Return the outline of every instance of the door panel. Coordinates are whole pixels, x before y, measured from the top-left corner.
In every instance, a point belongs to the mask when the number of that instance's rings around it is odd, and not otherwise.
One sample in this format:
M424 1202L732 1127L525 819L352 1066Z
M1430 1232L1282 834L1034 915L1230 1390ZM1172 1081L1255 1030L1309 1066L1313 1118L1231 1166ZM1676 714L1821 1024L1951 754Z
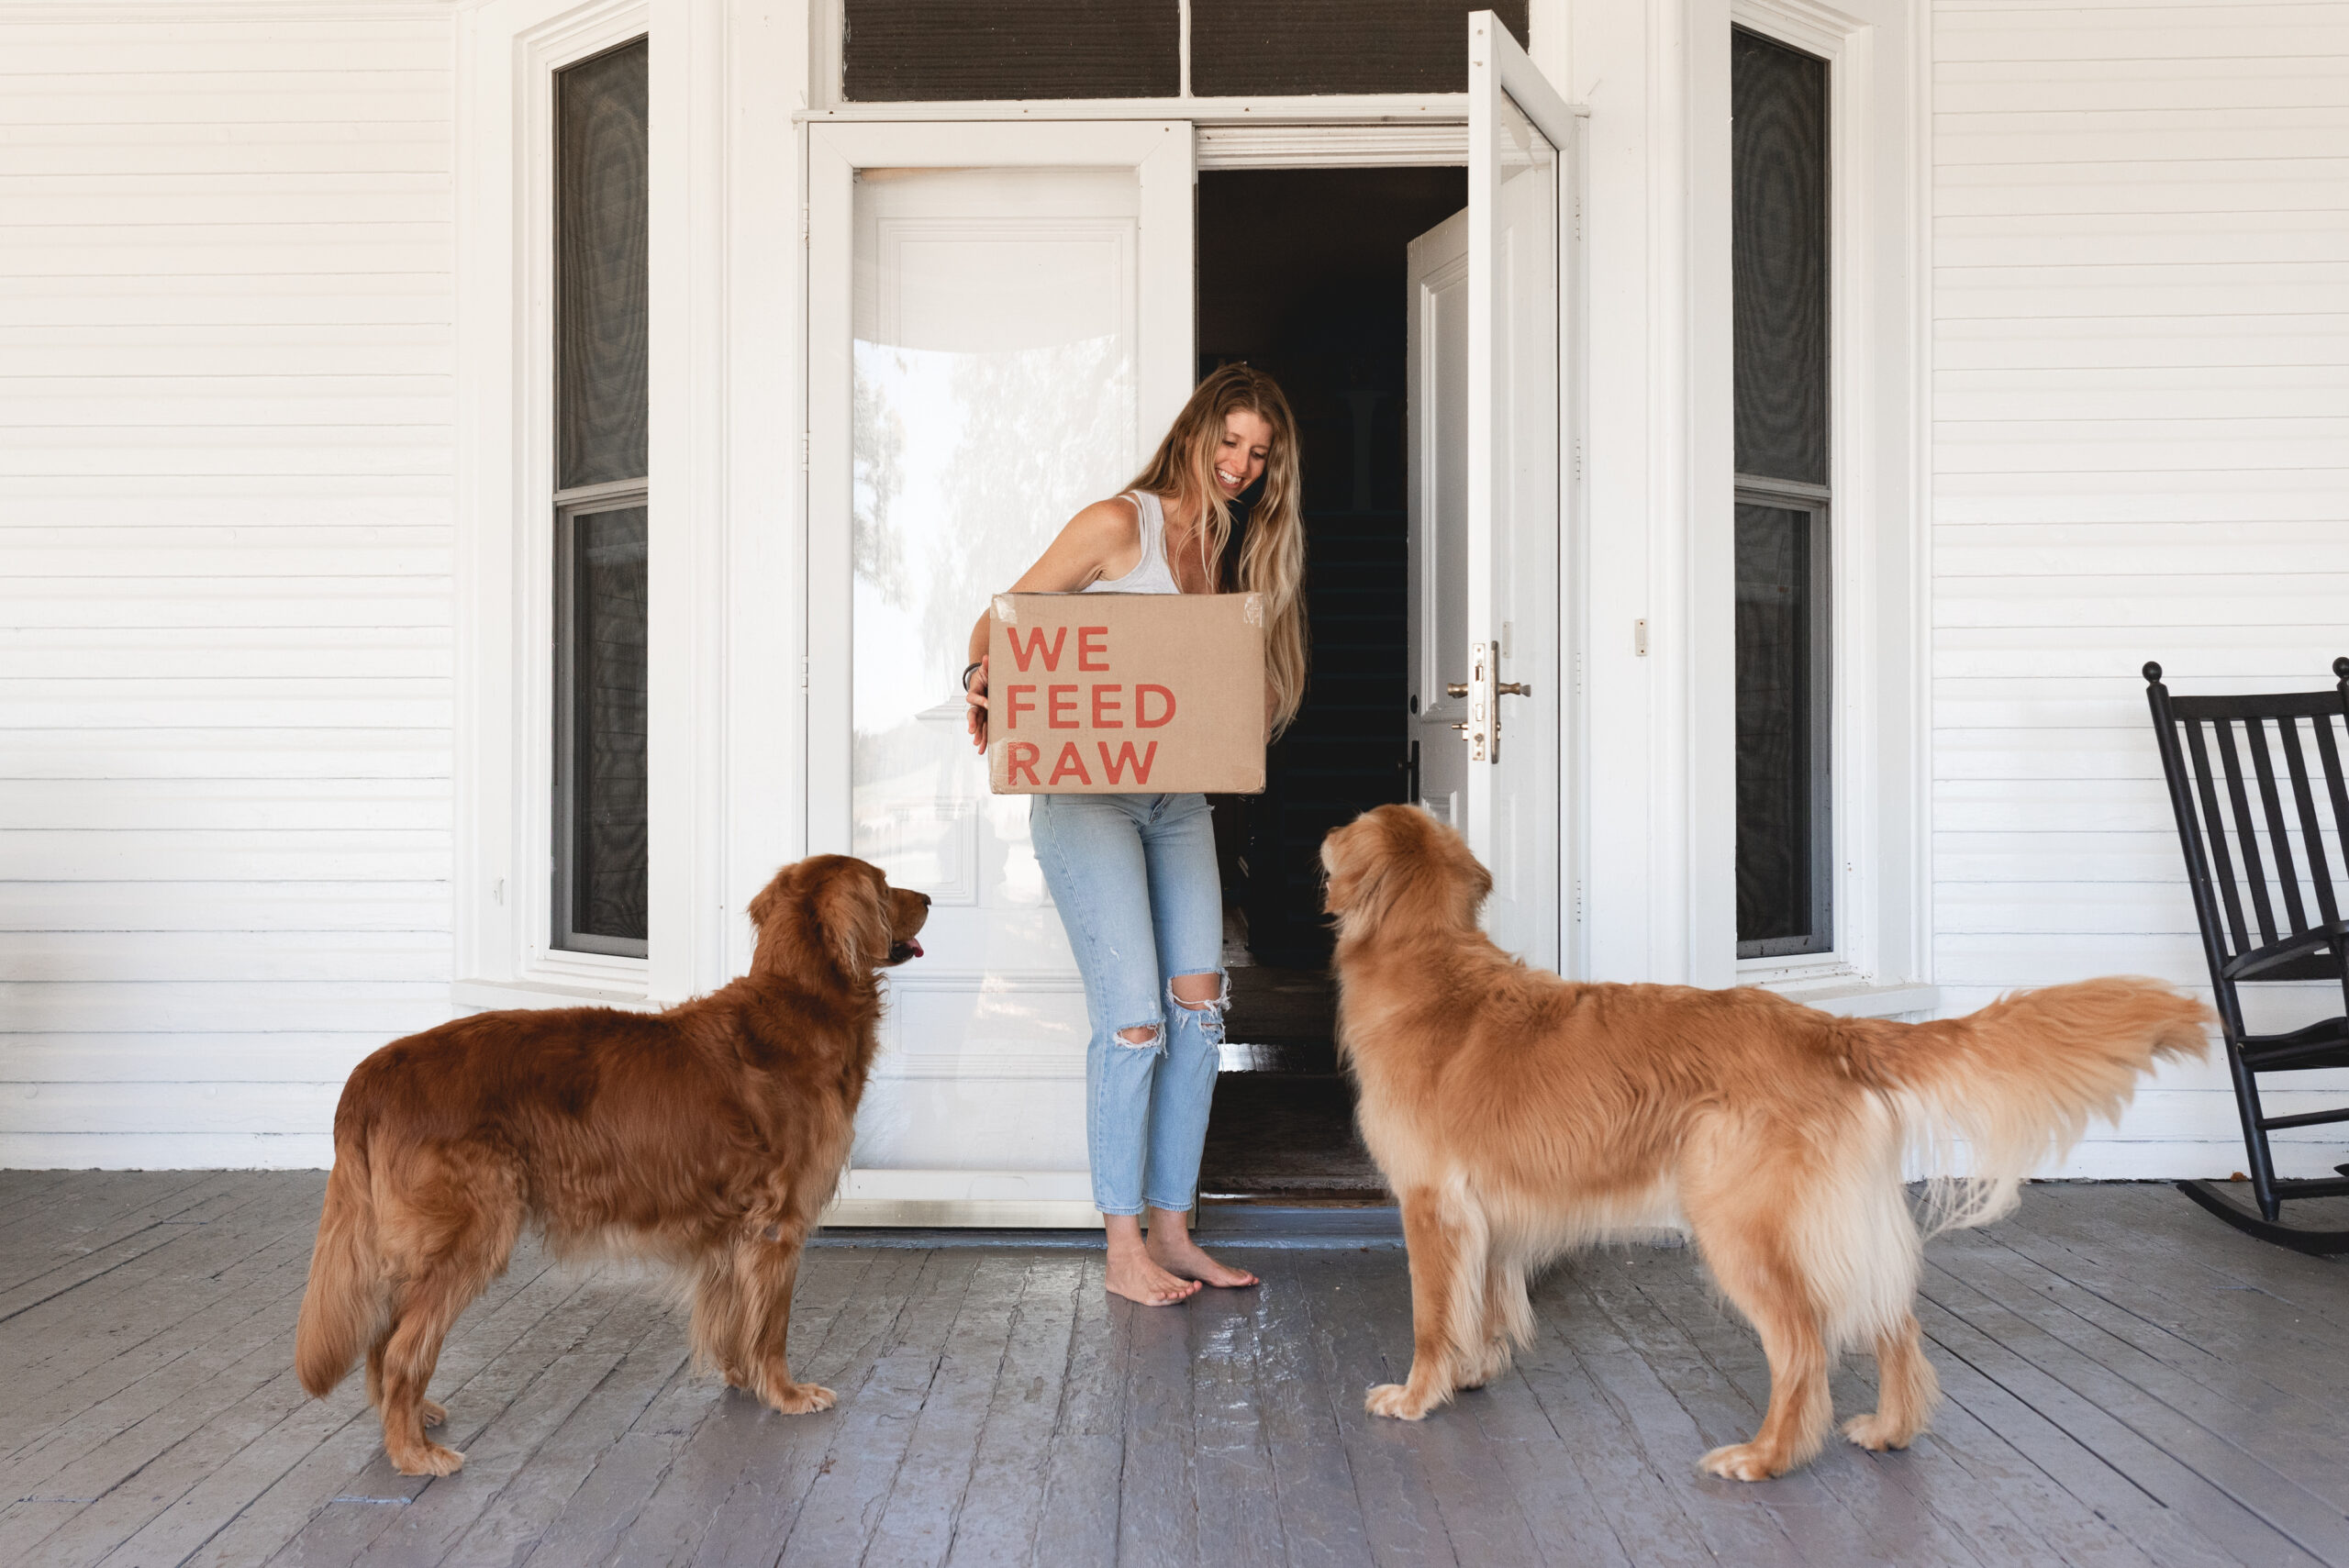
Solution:
M1468 714L1467 698L1449 695L1450 685L1468 682L1467 544L1468 215L1464 209L1410 243L1407 269L1411 450L1408 628L1413 715L1410 733L1419 749L1418 797L1420 804L1447 823L1460 823L1467 773L1467 748L1460 728Z
M890 1003L836 1223L1093 1224L1085 1143L1084 1063L1089 1028L1074 963L1029 844L1027 800L989 795L983 761L968 746L957 683L971 622L1084 504L1118 492L1189 390L1189 137L1187 126L826 126L811 133L811 188L829 204L810 230L850 241L810 260L810 845L858 854L934 898L924 958L888 975Z
M1560 467L1564 180L1575 117L1487 12L1470 16L1470 206L1412 245L1410 265L1415 483L1413 629L1423 801L1459 828L1496 881L1485 924L1501 946L1542 967L1559 964L1561 924L1562 547L1566 522Z
M1471 127L1469 580L1472 671L1468 832L1496 882L1486 919L1497 940L1531 963L1556 967L1559 932L1559 547L1564 517L1559 503L1559 152L1508 92L1499 70L1472 68L1472 82L1487 89L1473 97ZM1508 39L1495 27L1487 36L1497 67ZM1480 716L1486 762L1476 762Z

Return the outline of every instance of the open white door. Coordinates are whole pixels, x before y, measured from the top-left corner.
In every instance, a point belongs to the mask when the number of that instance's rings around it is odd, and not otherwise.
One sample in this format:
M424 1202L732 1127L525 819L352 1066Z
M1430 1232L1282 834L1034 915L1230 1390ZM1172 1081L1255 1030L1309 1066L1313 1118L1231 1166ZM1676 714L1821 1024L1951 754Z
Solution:
M1561 925L1562 548L1566 521L1560 468L1567 180L1576 118L1490 12L1469 17L1470 157L1467 209L1413 243L1408 264L1413 485L1411 616L1413 698L1422 802L1462 830L1496 881L1486 925L1502 947L1543 968L1559 965Z
M1028 841L1028 799L990 795L983 761L968 747L957 683L971 623L1081 506L1119 490L1192 388L1192 128L1186 123L823 124L809 129L809 846L861 855L934 900L922 959L891 973L884 1035L834 1224L1097 1224L1086 1171L1084 1091L1087 1019L1081 981Z

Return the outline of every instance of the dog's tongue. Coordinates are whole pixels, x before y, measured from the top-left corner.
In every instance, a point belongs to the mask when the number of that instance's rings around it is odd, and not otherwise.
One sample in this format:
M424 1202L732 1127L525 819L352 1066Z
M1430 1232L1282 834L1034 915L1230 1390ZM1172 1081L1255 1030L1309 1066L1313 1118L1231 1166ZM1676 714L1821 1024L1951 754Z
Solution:
M918 940L909 937L905 942L912 957L918 958L924 955L924 951Z

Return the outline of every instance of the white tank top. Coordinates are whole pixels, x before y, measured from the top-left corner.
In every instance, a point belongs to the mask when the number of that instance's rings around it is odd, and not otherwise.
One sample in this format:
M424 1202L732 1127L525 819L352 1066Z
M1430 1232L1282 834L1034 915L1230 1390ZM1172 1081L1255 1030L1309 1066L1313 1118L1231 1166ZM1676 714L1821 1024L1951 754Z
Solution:
M1127 594L1180 594L1180 589L1172 573L1165 553L1163 513L1160 499L1153 494L1136 490L1120 497L1133 503L1139 515L1141 551L1140 560L1130 571L1120 578L1099 580L1086 586L1084 593L1108 592Z

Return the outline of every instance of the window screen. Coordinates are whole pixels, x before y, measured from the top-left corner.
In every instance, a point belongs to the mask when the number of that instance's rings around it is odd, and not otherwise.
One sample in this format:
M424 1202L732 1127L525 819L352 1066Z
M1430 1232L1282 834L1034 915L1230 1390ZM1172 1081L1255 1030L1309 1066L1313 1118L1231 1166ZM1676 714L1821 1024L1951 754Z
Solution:
M554 582L552 943L557 949L640 957L647 952L647 366L648 305L647 45L640 39L557 72L554 85L554 511L551 533Z
M1180 92L1180 7L1178 0L844 0L842 45L843 95L851 101L1037 99L1177 95Z
M1825 951L1831 943L1831 915L1827 904L1828 762L1824 718L1824 517L1810 508L1741 502L1736 508L1735 542L1736 755L1738 932L1742 957Z
M648 284L647 45L640 40L560 72L557 78L556 244L557 485L565 488L641 477L647 472L646 438Z
M1528 38L1526 0L1494 5L1486 0L1191 0L1192 93L1203 96L1332 94L1459 93L1466 91L1467 15L1475 9L1491 8L1520 44Z
M1184 6L1174 0L842 0L842 94L850 101L1035 99L1176 95L1182 93ZM1466 90L1466 16L1488 0L1189 0L1190 94L1202 96L1455 93ZM1491 7L1521 43L1527 36L1527 0L1508 0Z
M593 951L641 952L647 935L647 508L641 505L602 511L582 511L561 519L558 555L558 627L565 689L560 695L558 797L567 829L558 858L570 945Z
M1736 773L1738 953L1752 959L1830 951L1833 945L1831 570L1830 474L1827 62L1753 33L1732 30L1732 261L1734 301Z
M1739 473L1822 484L1827 482L1828 367L1826 61L1739 29L1733 33L1733 230L1736 465Z

